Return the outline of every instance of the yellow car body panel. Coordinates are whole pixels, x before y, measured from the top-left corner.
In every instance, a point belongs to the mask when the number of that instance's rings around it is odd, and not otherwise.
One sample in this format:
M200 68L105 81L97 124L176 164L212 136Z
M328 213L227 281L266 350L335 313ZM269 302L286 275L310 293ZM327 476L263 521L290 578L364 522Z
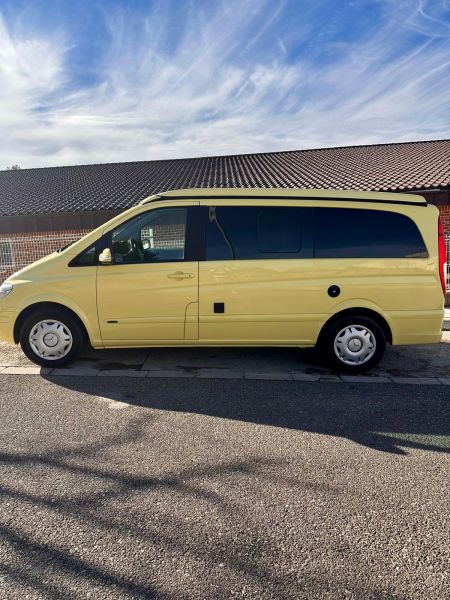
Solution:
M437 210L434 206L388 205L375 206L366 202L328 201L314 189L310 196L321 196L320 204L314 200L294 201L296 206L311 207L378 209L407 215L415 221L423 236L429 252L429 258L352 259L298 259L206 261L200 263L200 339L223 344L233 344L237 337L242 345L292 345L313 346L325 322L334 315L347 309L362 308L374 311L383 317L390 327L393 344L412 344L431 343L440 341L443 315L443 296L440 286L437 265ZM226 314L218 315L212 312L213 301L225 302L227 309ZM258 200L226 200L226 205L261 205ZM325 292L330 285L337 285L343 290L339 298L332 298ZM292 206L293 202L288 200L264 201L264 206ZM201 200L201 205L215 205L214 198ZM364 195L354 192L351 196L354 201ZM389 198L398 201L398 195L389 194ZM379 200L381 194L374 194Z
M147 269L139 264L121 265L120 270L113 267L99 269L97 280L97 289L98 315L103 342L107 345L115 345L124 343L140 345L149 341L158 340L182 341L185 337L185 328L186 312L188 305L198 302L198 262L179 262L146 265ZM189 274L189 278L177 280L169 277L177 272Z
M203 189L168 192L149 198L106 223L61 252L53 254L23 269L8 279L14 290L0 301L0 337L11 343L17 342L14 326L22 311L42 302L57 303L70 309L82 320L94 348L113 347L188 345L269 345L314 346L323 326L332 316L349 309L367 309L380 315L390 328L393 344L435 343L440 340L444 301L438 269L437 208L431 205L423 206L423 197L410 195L322 190ZM216 206L285 206L351 208L391 211L408 216L417 224L428 251L428 258L317 258L207 261L86 266L73 268L68 263L98 239L133 217L157 208L173 206ZM332 285L340 286L342 293L336 298L329 297L326 290ZM220 315L213 311L214 303L223 303L227 310ZM188 273L188 279L172 278L173 273Z
M73 269L67 266L72 257L64 252L52 254L26 267L7 280L15 286L13 292L4 298L0 300L0 337L10 343L14 343L14 325L18 316L26 309L34 305L45 302L57 303L72 310L83 322L93 347L102 347L100 332L98 325L96 299L96 275L97 267L86 267L82 269ZM2 316L7 310L11 315L2 322Z

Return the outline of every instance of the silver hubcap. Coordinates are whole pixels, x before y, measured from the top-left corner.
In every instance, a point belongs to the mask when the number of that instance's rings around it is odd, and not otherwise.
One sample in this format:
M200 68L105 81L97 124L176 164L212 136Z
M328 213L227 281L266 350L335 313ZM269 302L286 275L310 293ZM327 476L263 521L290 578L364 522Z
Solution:
M351 325L342 329L337 335L334 342L334 350L337 357L344 363L350 365L355 365L364 364L372 358L376 349L376 340L374 335L368 328L358 325Z
M71 350L73 342L73 338L69 329L61 322L54 320L44 320L36 324L32 329L29 336L29 342L32 349L38 356L47 360L56 360L65 357Z

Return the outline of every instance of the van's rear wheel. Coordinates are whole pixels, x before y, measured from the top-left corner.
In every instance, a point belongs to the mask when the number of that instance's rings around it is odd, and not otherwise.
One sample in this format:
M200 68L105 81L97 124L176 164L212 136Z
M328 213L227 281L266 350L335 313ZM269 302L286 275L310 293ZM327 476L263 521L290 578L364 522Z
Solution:
M369 370L377 365L385 353L386 345L386 340L384 332L378 323L369 317L364 316L350 315L336 321L326 328L321 337L319 346L328 364L337 370L349 373L361 373Z
M53 308L49 309L40 309L28 316L22 326L20 334L20 344L25 355L32 361L38 365L51 368L64 366L71 362L81 351L85 342L84 333L76 318L69 312L62 309Z

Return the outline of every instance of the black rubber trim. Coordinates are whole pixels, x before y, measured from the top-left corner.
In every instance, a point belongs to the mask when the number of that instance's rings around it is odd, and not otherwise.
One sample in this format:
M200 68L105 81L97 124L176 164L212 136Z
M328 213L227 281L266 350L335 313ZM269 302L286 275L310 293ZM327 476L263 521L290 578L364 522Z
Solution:
M200 261L205 252L204 226L202 220L202 213L200 205L187 206L187 221L185 239L185 262L193 262Z
M275 195L271 196L263 195L245 195L241 196L231 195L212 195L210 196L162 196L157 199L168 200L200 200L207 199L213 201L217 199L225 199L230 200L234 199L241 200L251 199L266 200L307 200L314 201L318 200L323 201L338 202L343 201L348 202L386 204L418 206L428 206L427 201L421 202L398 201L392 200L370 199L358 199L346 197L336 198L313 196L315 197L299 196L281 196Z

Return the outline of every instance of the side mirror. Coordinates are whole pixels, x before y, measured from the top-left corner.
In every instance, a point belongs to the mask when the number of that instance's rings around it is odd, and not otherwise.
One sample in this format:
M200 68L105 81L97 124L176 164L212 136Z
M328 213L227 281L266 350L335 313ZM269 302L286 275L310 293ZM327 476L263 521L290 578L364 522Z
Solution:
M105 265L114 263L113 262L111 251L109 248L106 248L100 253L99 258L99 263Z

